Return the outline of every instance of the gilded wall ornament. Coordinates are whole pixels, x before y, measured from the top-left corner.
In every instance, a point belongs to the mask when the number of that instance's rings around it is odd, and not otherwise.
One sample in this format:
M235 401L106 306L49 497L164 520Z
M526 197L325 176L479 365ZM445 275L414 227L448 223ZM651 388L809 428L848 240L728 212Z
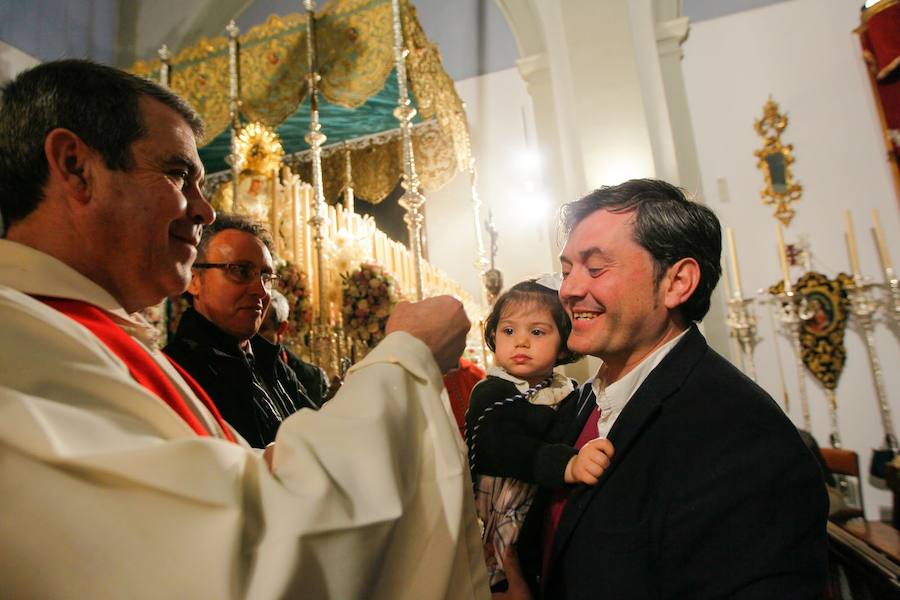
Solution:
M763 138L764 146L753 153L758 159L757 166L764 174L765 184L760 193L763 204L776 206L774 216L786 226L789 225L795 213L790 204L800 199L803 187L793 179L791 166L794 161L792 144L783 144L780 137L788 124L788 117L779 111L778 105L770 96L763 109L763 118L754 121L754 129Z

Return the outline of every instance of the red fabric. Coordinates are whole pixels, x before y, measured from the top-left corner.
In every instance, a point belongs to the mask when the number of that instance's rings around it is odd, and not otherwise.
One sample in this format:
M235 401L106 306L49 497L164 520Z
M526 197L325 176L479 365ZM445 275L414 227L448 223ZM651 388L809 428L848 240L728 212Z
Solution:
M161 399L171 408L200 436L211 435L189 408L181 395L159 365L154 361L143 347L133 339L100 309L88 303L76 300L42 297L36 298L87 328L119 358L125 363L133 379L143 387ZM224 434L229 441L236 442L234 437L209 396L183 369L169 359L197 396L210 411L222 428Z
M543 580L546 580L554 538L570 492L570 487L554 491L545 518L543 533L542 572ZM596 404L588 417L582 430L575 444L575 448L580 450L585 444L598 436L597 426L600 414L599 408Z
M471 392L475 385L485 377L485 372L473 362L460 357L459 368L448 373L443 378L443 382L448 394L452 411L461 435L464 437L465 421L465 415L468 408Z
M865 34L868 39L868 45L874 59L876 67L877 79L882 80L896 74L900 68L900 4L893 4L885 8L873 7L872 13L865 21Z
M865 59L868 64L872 83L883 126L888 129L900 129L900 3L881 8L877 4L873 7L871 16L864 18L864 25L857 30ZM896 163L900 163L900 145L891 139L889 141L893 151L891 158Z

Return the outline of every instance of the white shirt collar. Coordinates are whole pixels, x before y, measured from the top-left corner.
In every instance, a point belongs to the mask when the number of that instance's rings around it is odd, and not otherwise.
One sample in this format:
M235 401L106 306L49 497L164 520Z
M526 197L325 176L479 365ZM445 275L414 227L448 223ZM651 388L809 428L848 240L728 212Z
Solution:
M56 258L23 244L0 238L0 285L6 285L29 295L56 297L83 301L101 308L121 327L130 335L143 343L149 348L153 348L159 333L144 317L137 313L130 314L103 288L66 264Z
M600 418L598 422L598 432L601 437L606 437L611 429L614 422L632 396L651 373L685 334L689 328L664 344L643 359L639 364L620 379L606 386L605 382L599 374L603 372L603 367L598 371L598 375L590 382L600 411Z
M553 370L551 385L546 388L541 390L528 400L533 404L555 405L571 393L576 388L571 379L562 373ZM502 379L513 383L520 393L524 392L532 387L527 381L519 378L507 372L503 368L496 366L490 366L487 371L487 375Z

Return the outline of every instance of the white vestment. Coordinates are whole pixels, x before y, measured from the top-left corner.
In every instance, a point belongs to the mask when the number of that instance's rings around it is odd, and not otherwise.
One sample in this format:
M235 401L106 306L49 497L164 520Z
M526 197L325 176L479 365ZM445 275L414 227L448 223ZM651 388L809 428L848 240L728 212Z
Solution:
M441 375L426 345L406 333L393 333L353 370L337 396L319 411L300 410L279 428L271 473L259 452L216 437L198 437L172 409L133 380L122 362L84 327L27 294L80 299L101 307L140 343L148 344L140 332L145 325L126 314L106 292L56 259L19 244L0 239L0 591L7 598L210 598L409 599L489 597L465 454L444 399ZM183 396L208 425L213 420L174 371L162 365Z

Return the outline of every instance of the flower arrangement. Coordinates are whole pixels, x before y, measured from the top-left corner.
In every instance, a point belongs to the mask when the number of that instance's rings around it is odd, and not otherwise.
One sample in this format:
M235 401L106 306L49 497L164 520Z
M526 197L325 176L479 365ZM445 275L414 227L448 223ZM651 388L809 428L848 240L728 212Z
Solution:
M351 337L361 342L370 348L375 346L385 335L386 324L391 311L397 302L397 282L379 265L364 262L355 272L342 275L342 312L344 328Z
M302 343L302 337L306 335L313 320L312 307L308 275L290 262L285 262L276 271L278 278L276 285L277 289L285 296L289 303L290 313L288 320L288 328L286 334L287 339L297 343Z
M163 300L160 304L143 309L140 313L156 331L154 343L158 348L162 348L167 344L169 336L175 333L181 315L189 306L187 301L182 295L176 295Z

